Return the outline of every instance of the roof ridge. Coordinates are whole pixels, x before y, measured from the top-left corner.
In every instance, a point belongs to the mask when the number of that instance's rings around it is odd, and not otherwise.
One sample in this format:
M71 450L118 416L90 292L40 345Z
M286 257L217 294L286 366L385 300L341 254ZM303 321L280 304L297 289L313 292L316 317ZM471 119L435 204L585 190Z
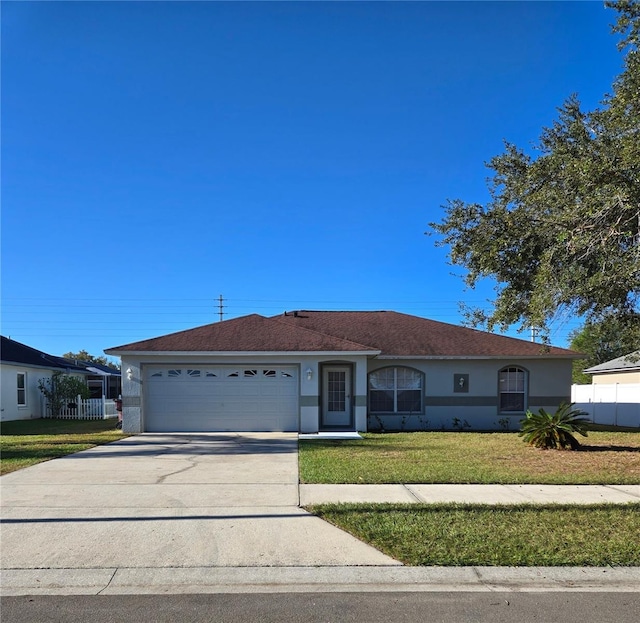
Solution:
M298 326L283 322L279 316L272 317L266 319L268 320L272 320L280 324L289 328L293 327L297 330L313 334L340 340L347 343L374 351L379 351L379 348L369 345L356 342L347 338L341 337L334 334ZM302 309L297 311L303 311Z

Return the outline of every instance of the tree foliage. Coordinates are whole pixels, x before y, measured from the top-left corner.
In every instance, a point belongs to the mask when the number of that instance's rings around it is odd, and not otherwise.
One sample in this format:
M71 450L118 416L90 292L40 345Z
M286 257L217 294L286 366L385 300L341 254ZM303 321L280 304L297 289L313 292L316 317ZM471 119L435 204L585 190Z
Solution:
M58 415L65 403L75 401L79 394L84 400L90 398L90 392L84 380L83 379L57 371L53 373L51 378L42 378L38 380L38 387L47 400L49 404L53 416Z
M89 353L83 349L77 353L69 352L62 355L66 359L76 360L89 363L95 363L113 368L114 369L118 369L117 365L115 364L105 356L94 356Z
M543 130L532 154L510 143L505 143L505 152L487 162L492 174L489 184L490 200L484 205L456 199L447 202L443 221L429 226L442 237L436 244L449 246L449 261L466 269L465 282L472 287L483 277L496 280L496 296L490 313L472 309L469 318L476 324L504 328L519 322L525 327L546 327L559 313L568 311L593 319L613 315L624 315L637 310L640 297L640 54L638 50L640 27L640 4L635 0L607 4L618 11L618 21L612 30L623 35L619 48L626 51L623 70L599 107L591 112L583 111L577 96L570 96L560 108L557 120Z
M574 350L585 354L586 358L573 361L573 383L589 384L592 380L591 376L583 373L584 369L591 367L634 352L640 349L640 314L628 314L621 316L607 316L597 321L588 321L579 329L573 332L570 337L570 347Z

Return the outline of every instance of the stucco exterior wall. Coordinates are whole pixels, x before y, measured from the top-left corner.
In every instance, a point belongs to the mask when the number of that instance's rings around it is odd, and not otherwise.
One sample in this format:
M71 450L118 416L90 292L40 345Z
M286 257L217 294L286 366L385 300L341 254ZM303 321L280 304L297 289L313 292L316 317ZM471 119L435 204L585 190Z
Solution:
M355 429L361 431L381 429L392 430L518 430L524 413L499 413L498 374L501 369L510 366L519 366L527 371L527 408L535 411L542 407L554 411L562 401L569 401L571 393L571 359L462 359L456 360L434 359L426 360L370 359L360 356L249 354L245 355L175 355L124 356L122 362L123 431L132 433L144 431L145 394L144 387L145 364L244 365L296 365L299 371L299 430L305 434L319 431L321 404L321 367L323 363L347 363L352 365L353 377L352 405ZM424 407L422 413L407 415L372 415L368 408L368 372L388 366L407 366L421 371L424 375ZM454 383L463 374L467 384L463 392ZM311 379L307 379L307 370L311 370Z
M377 359L369 362L369 371L389 366L407 366L421 371L424 375L424 407L422 413L409 415L376 415L369 413L368 421L370 430L379 429L381 425L388 430L518 430L524 413L500 413L499 406L498 373L502 368L516 366L527 370L526 408L536 411L540 408L555 410L562 401L569 401L571 392L571 359L497 359L421 360ZM455 382L463 374L465 379L465 391L460 391Z
M635 384L640 383L640 370L635 371L595 374L592 377L592 384L613 384L617 383L624 384Z
M2 363L0 377L0 389L1 403L0 420L4 421L34 419L42 417L42 395L38 388L38 380L42 378L51 378L52 373L49 369L7 364ZM17 373L26 373L26 406L18 406L17 397Z
M342 358L334 356L261 354L253 355L165 355L122 356L122 368L123 431L133 433L145 431L144 413L145 403L144 381L146 365L170 364L217 365L296 365L299 370L299 432L309 433L318 432L319 428L321 403L321 380L320 376L321 364L327 362L350 363L353 367L353 401L355 429L366 431L367 419L366 392L367 388L367 360L365 356L351 356ZM311 379L307 379L307 370L311 370Z

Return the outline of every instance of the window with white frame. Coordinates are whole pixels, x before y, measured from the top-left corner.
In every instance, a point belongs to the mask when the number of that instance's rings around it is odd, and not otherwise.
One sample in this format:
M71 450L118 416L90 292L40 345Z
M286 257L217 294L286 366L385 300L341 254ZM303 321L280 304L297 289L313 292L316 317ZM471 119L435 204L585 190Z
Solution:
M26 373L17 373L17 406L27 406L26 380Z
M369 409L371 413L422 413L423 374L417 370L405 367L389 367L377 370L369 374Z
M510 366L499 371L499 404L500 412L524 412L526 408L527 399L526 401L527 374L526 370L515 366Z

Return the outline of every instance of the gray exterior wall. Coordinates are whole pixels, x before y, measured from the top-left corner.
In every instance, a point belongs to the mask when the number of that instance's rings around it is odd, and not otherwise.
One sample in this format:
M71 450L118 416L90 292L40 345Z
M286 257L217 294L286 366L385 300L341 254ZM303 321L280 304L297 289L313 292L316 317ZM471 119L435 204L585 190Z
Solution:
M295 365L299 367L300 390L299 397L299 431L305 433L318 432L320 419L320 372L321 364L325 362L335 362L351 364L353 368L353 406L354 428L361 431L366 430L367 422L366 392L367 382L367 356L358 355L341 357L333 355L322 356L302 354L298 355L258 354L221 356L193 355L151 355L122 356L122 368L123 432L137 433L145 431L145 398L144 377L145 365L171 364L232 364L245 365L252 364ZM306 372L309 368L312 372L312 377L309 381Z
M322 362L337 362L350 363L353 367L353 388L354 428L359 431L374 430L463 430L518 430L525 413L505 414L499 412L498 371L509 366L517 366L527 370L527 408L536 411L541 407L553 412L563 400L570 401L571 389L571 359L432 359L428 360L376 359L367 360L365 356L267 355L193 356L146 355L142 356L123 356L122 364L123 431L133 433L144 431L144 364L191 363L286 364L299 366L300 375L299 414L299 431L312 433L319 431L320 409L320 370ZM388 366L407 366L421 371L424 375L424 403L422 412L409 415L373 415L368 408L368 372ZM468 391L456 390L454 381L464 375ZM312 369L312 379L308 380L305 372Z
M369 371L391 366L405 366L419 370L424 374L424 403L422 413L407 415L382 415L369 412L368 419L369 430L409 430L518 430L524 413L502 414L499 409L498 374L502 368L516 366L527 370L527 399L525 407L535 412L540 408L555 410L562 401L570 401L571 387L571 359L493 359L423 360L377 359L369 362ZM461 391L455 384L462 374L468 384L467 391Z

